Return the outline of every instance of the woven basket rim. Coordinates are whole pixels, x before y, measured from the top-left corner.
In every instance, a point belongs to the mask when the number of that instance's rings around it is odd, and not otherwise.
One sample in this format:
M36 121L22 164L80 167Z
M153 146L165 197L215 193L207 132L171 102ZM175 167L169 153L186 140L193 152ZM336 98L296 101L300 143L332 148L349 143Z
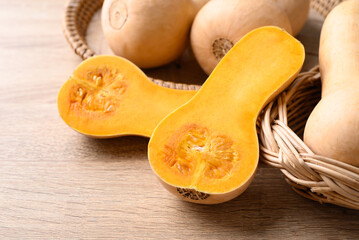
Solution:
M314 154L298 135L303 130L306 118L320 98L320 76L319 67L316 66L309 71L300 73L294 82L265 107L258 118L258 133L261 153L259 158L267 164L280 169L293 190L302 196L323 203L328 203L359 210L359 168L344 163L339 161ZM85 59L92 57L96 54L86 43L86 32L88 25L94 13L101 8L103 0L69 0L66 6L63 28L64 35L76 54ZM311 7L325 18L332 8L343 0L311 0ZM161 86L177 89L192 90L198 90L201 86L174 83L150 78L150 80Z
M260 160L268 164L281 170L287 181L296 192L302 196L323 203L330 203L345 207L359 210L359 168L349 164L344 163L340 161L316 154L308 147L298 135L303 133L305 122L311 111L321 98L321 83L319 67L317 66L306 72L300 73L294 82L274 100L265 107L258 118L257 130L259 138L260 148ZM301 122L295 120L302 118Z

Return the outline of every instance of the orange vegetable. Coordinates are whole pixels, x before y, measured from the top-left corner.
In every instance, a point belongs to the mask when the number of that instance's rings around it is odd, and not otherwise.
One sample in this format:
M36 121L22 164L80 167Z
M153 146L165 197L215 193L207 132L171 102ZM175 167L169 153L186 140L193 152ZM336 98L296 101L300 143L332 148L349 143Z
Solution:
M293 80L299 72L304 61L305 53L302 44L286 32L276 27L263 27L250 32L237 43L221 61L195 96L189 101L163 119L156 128L150 140L148 153L149 161L154 172L166 188L171 192L187 201L206 204L220 203L231 199L242 193L249 185L255 173L258 164L259 150L256 128L256 120L263 106L271 100Z

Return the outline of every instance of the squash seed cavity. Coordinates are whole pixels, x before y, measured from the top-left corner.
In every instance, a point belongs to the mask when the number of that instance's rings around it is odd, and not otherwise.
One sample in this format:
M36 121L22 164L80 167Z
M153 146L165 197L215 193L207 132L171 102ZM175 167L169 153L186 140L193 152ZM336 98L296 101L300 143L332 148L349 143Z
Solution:
M172 144L165 145L163 159L167 166L176 173L184 175L193 175L194 177L198 177L202 175L212 179L221 179L230 174L235 163L239 160L238 153L235 149L234 143L228 136L220 135L212 135L208 129L195 124L179 129L178 134L173 135L177 138Z
M216 58L217 60L221 60L230 49L234 46L233 42L228 39L224 38L219 38L215 39L212 45L212 52Z
M70 92L70 107L73 109L107 113L113 112L120 104L120 99L127 89L127 85L125 81L123 76L116 70L109 67L103 66L105 67L99 67L95 69L89 70L80 77L80 79L76 79L77 83L72 88Z

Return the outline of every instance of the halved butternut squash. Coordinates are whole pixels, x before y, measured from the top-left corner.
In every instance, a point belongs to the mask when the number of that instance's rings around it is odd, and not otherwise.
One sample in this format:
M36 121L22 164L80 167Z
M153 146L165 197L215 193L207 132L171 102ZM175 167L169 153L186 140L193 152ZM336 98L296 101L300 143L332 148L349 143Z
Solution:
M156 126L166 115L190 99L197 92L188 90L178 90L162 87L150 81L144 73L139 68L129 61L123 58L115 56L97 56L89 59L81 63L62 87L58 95L58 109L61 117L69 126L75 130L88 136L99 138L107 138L125 135L139 135L149 137Z
M169 191L187 201L206 204L213 204L227 201L241 194L249 185L255 173L258 163L259 149L256 131L256 120L263 106L271 100L281 91L291 83L301 69L305 56L304 48L300 42L280 28L269 26L256 29L244 36L224 57L195 96L189 101L163 119L154 131L149 143L148 156L151 167L160 180Z

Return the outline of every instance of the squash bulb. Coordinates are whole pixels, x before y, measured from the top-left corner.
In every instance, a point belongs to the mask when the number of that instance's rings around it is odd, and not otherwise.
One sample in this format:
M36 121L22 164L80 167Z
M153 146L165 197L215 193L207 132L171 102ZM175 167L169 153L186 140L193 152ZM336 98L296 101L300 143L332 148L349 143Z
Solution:
M310 0L275 0L279 7L281 7L287 15L290 21L292 29L292 35L295 36L300 32L304 25L307 20L309 12L310 6Z
M204 5L211 0L192 0L192 3L194 6L196 14L203 6Z
M201 67L209 75L222 58L233 46L240 39L247 33L256 28L268 25L272 25L284 28L287 32L292 33L290 21L285 12L272 0L258 0L254 1L242 0L228 0L224 2L221 0L211 0L200 9L193 23L190 39L192 48L195 56Z
M84 61L76 68L70 77L64 84L59 92L57 101L59 114L66 123L73 129L85 135L96 138L111 138L126 135L137 135L150 137L157 124L169 113L187 101L194 95L196 91L188 90L179 90L162 87L150 81L146 75L135 65L126 59L116 56L95 56Z
M195 4L190 0L105 0L102 10L102 26L105 37L110 47L115 54L123 57L129 60L141 68L148 68L157 67L168 63L174 60L180 56L188 45L188 38L190 27L194 18L195 12L199 7L199 3Z
M309 117L306 123L304 134L304 142L316 153L331 158L359 167L359 0L347 0L335 7L329 14L325 20L321 31L319 51L319 62L322 84L322 98Z

